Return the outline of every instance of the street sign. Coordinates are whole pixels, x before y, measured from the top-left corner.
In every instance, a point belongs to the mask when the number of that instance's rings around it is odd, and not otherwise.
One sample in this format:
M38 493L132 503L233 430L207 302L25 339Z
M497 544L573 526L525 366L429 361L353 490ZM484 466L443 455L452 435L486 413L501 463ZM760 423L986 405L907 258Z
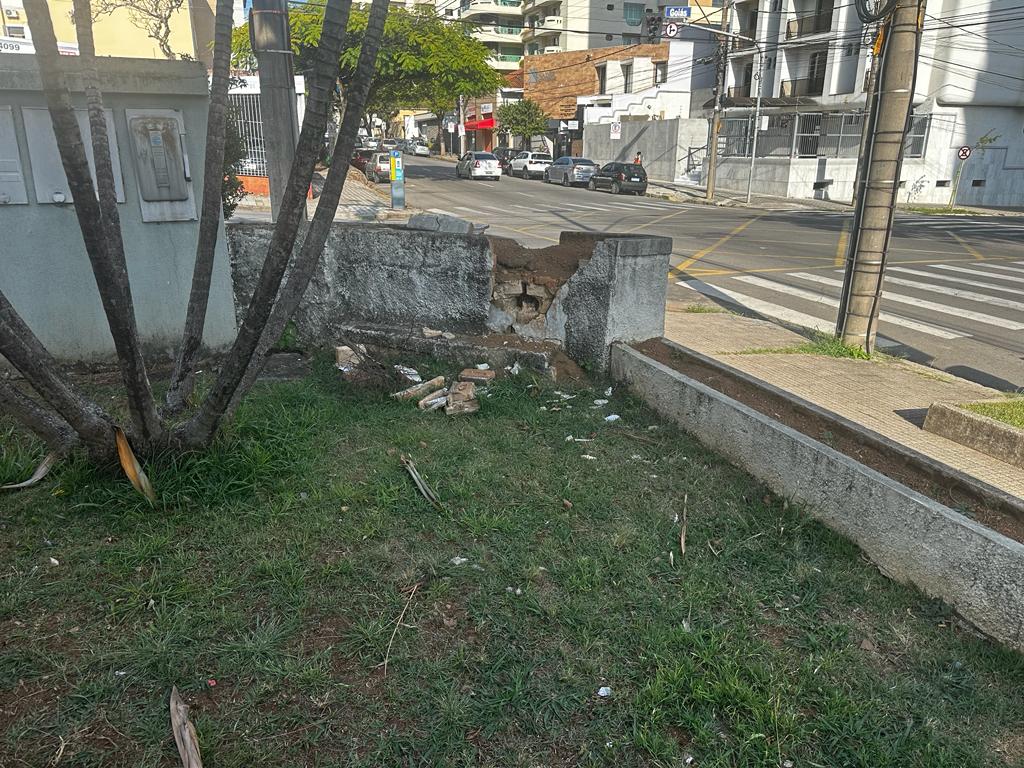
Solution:
M392 150L390 153L390 181L400 181L404 180L404 170L401 152L397 150Z
M614 122L610 124L610 140L621 140L621 127L622 127L620 122Z
M390 168L390 177L391 207L394 209L405 209L404 173L404 169L402 155L399 150L391 150L389 154Z
M679 32L680 26L674 23L667 23L664 28L662 37L667 37L674 38Z
M568 130L568 125L566 121L559 121L559 123L558 128L559 132L564 132Z
M579 130L579 120L569 120L567 122L568 130L573 131Z
M455 131L455 124L450 122L446 124L446 129L448 133L454 133Z
M688 6L668 6L663 9L663 17L666 19L688 19L691 17L692 9Z
M494 109L493 103L483 103L479 105L481 114L489 113L493 113Z
M960 147L957 152L959 159L964 160L968 159L971 155L972 151L971 147L966 145Z
M466 134L466 129L465 124L461 123L458 126L458 135L463 138Z

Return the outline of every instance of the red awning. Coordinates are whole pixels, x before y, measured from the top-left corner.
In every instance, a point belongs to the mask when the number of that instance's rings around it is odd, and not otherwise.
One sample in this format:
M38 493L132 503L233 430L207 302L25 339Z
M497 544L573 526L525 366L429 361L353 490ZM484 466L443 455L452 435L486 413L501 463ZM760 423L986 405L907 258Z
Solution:
M492 117L479 120L467 120L465 123L466 130L494 129L496 126L496 120Z

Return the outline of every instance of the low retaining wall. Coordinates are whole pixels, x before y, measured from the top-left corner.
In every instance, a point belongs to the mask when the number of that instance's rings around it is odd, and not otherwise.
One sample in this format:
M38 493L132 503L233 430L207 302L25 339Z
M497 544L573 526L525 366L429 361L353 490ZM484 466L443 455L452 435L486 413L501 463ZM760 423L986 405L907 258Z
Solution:
M609 345L616 341L640 341L663 335L664 306L672 242L670 238L563 232L558 245L542 249L528 249L511 240L474 234L472 225L450 216L415 216L411 226L334 223L323 255L293 320L299 341L311 347L332 347L343 330L362 325L400 330L411 337L427 327L476 337L491 333L514 334L530 341L557 343L574 361L598 371L607 369ZM266 223L228 223L227 234L239 323L248 305L274 228Z
M924 424L926 430L1017 467L1024 469L1024 430L951 403L933 403L928 410Z
M1024 650L1024 545L995 532L808 437L619 343L611 349L611 374L659 412L766 484L773 491L805 506L812 516L854 541L890 577L916 586L929 595L943 599L984 632L1018 650Z

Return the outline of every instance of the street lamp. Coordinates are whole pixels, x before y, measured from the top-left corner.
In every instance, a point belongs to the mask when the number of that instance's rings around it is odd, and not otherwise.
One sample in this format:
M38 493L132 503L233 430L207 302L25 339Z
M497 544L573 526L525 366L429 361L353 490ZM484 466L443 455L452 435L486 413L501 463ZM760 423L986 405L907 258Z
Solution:
M713 30L700 26L699 28L712 34L752 43L758 53L758 68L755 77L757 81L757 89L750 160L746 196L746 202L750 204L752 193L752 181L755 167L759 125L761 114L764 64L765 53L760 44L753 38L743 35L723 30ZM692 28L692 22L684 19L673 19L673 23L679 23ZM717 147L709 147L709 151L717 153Z

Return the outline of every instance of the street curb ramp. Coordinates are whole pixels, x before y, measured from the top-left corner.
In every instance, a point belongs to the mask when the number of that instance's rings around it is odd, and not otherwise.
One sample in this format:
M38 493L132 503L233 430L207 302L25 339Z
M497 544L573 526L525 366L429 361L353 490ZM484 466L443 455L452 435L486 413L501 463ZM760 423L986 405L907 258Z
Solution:
M987 528L815 440L649 358L625 344L613 344L611 351L611 375L654 409L767 485L773 492L802 505L811 516L856 543L886 576L914 585L930 596L942 599L983 632L1014 649L1024 651L1024 545Z

